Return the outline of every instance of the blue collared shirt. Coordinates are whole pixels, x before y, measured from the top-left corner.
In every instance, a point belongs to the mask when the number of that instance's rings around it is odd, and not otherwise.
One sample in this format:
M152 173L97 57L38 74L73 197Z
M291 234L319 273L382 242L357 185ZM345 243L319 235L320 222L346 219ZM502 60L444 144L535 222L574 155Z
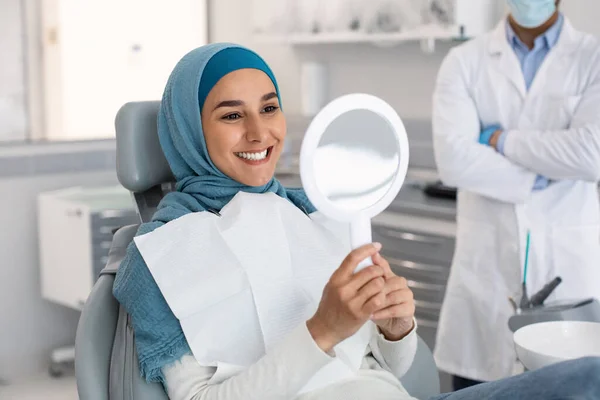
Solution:
M560 14L558 20L543 34L537 37L534 41L534 46L531 50L518 38L507 18L506 25L506 34L507 40L519 60L523 74L527 90L529 90L538 71L549 52L557 43L563 28L564 22L564 16ZM504 146L507 135L505 130L498 139L497 148L500 153L504 155ZM534 189L545 187L548 183L547 178L538 176Z
M529 90L537 72L548 54L558 41L564 24L564 16L560 14L558 20L543 34L537 37L534 42L534 47L530 50L520 39L516 34L507 19L506 24L506 33L507 39L518 59L520 63L524 77L527 89Z

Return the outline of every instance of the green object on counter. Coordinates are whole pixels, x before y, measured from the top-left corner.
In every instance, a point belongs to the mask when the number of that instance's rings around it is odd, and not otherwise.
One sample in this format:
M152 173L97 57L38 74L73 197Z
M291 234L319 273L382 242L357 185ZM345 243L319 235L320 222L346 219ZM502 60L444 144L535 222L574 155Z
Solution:
M527 233L526 246L525 259L524 264L523 283L524 284L526 283L526 279L528 270L529 248L530 250L530 232L529 229Z
M519 305L519 309L526 309L531 307L530 301L528 297L526 282L528 268L528 264L530 245L530 232L528 229L526 243L526 248L524 266L523 278L522 285L522 296Z

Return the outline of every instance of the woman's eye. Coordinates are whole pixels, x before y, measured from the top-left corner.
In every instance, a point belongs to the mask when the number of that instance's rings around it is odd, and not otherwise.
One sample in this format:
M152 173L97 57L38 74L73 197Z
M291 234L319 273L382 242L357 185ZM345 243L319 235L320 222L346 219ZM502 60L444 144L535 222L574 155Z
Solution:
M230 121L233 121L238 119L241 118L241 115L237 113L233 113L231 114L225 115L222 119Z
M263 111L266 113L272 113L276 111L279 107L275 106L266 106Z

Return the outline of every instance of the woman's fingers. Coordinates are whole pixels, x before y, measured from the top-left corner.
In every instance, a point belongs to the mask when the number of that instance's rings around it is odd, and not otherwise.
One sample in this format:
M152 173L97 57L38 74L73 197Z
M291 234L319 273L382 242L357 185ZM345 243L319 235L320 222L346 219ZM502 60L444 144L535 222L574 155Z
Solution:
M386 278L390 278L394 276L395 276L387 260L386 260L379 252L372 256L373 263L383 268Z
M403 289L397 290L387 293L384 306L374 312L372 318L373 320L377 320L393 318L404 318L413 315L415 310L414 299L413 292L409 289L405 288Z
M388 306L396 305L408 302L412 302L414 298L412 291L407 289L399 289L401 290L396 290L388 293L386 297L386 302Z
M364 286L376 278L382 278L382 282L386 282L382 277L384 276L384 270L380 266L374 265L361 270L352 277L350 282L346 285L347 289L352 291L357 292Z
M390 293L399 290L408 289L408 281L403 277L399 277L395 275L394 276L390 278L386 278L386 284L385 289L386 293Z
M362 312L366 315L371 316L375 313L386 308L386 294L381 291L373 296L365 302L362 308Z
M351 279L358 264L367 258L376 254L381 248L381 243L372 243L359 247L348 254L339 267L332 275L331 280L337 282L341 281L345 282Z
M404 302L404 303L393 305L379 310L372 313L372 320L383 320L393 318L403 318L412 317L414 314L414 303L410 302Z
M361 307L370 299L374 296L380 294L384 294L382 291L385 286L385 279L381 276L373 279L363 286L357 293L355 299Z
M406 279L395 276L387 280L376 272L367 273L368 268L357 274L357 282L363 283L367 279L369 279L357 292L355 297L351 301L351 307L355 309L369 308L373 312L397 304L413 300L413 292L408 288ZM376 296L377 298L367 307L367 303ZM365 273L358 279L360 273ZM378 266L368 267L373 268ZM348 289L349 285L345 287Z

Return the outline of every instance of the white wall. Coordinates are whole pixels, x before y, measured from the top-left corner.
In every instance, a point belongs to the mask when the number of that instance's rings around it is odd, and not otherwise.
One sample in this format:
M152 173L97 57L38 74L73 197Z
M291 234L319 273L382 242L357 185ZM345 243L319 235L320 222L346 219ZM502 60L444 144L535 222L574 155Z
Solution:
M381 97L390 103L403 118L429 118L431 114L431 97L436 75L443 58L452 44L439 42L435 53L431 55L420 52L418 43L404 44L388 48L380 48L370 45L341 45L293 46L259 43L254 41L251 35L251 20L247 17L251 14L252 0L211 0L210 39L214 41L228 41L243 44L255 50L267 60L277 76L281 89L286 112L293 114L300 113L300 97L299 66L301 61L315 59L330 63L330 98L345 93L359 91L367 92ZM600 26L596 21L600 13L600 3L596 0L577 0L575 1L563 1L561 7L577 28L600 35ZM505 14L505 2L500 0L497 4L496 12L498 19Z
M50 352L54 347L74 344L74 339L79 313L43 300L40 293L40 277L38 257L36 197L39 192L77 185L94 185L115 184L117 181L114 172L70 173L56 175L43 175L31 177L0 179L0 380L11 382L45 372L49 363Z
M560 6L563 11L577 29L600 36L600 25L597 20L600 16L600 1L596 0L562 0Z
M25 80L23 64L24 54L23 37L24 31L22 21L22 0L1 0L0 5L0 142L6 140L21 140L25 137L26 125L26 111Z
M332 62L331 97L344 92L362 90L378 95L390 102L405 118L429 116L431 106L430 95L436 71L449 45L442 46L431 56L420 53L416 44L398 46L388 49L379 49L369 45L353 46L326 46L293 48L289 46L254 43L250 34L251 0L209 0L211 4L211 41L233 41L252 47L267 59L275 71L281 86L287 113L296 114L300 112L299 60L323 56ZM0 52L2 61L0 71L0 140L23 138L29 130L28 126L39 126L40 113L36 111L37 118L29 123L26 119L27 108L25 59L39 60L39 55L27 55L23 53L24 39L23 14L33 14L32 20L37 19L36 8L40 0L1 0L0 5ZM600 3L596 0L578 0L574 1L563 1L561 7L577 28L600 35L600 26L596 21L600 11ZM505 1L498 0L498 16L503 11ZM342 65L343 60L350 63Z
M398 110L403 118L427 118L431 111L431 95L436 73L449 45L442 45L435 54L427 55L420 52L418 43L405 44L389 48L380 48L370 45L327 45L294 47L276 44L255 42L250 34L252 22L247 16L251 14L252 2L248 0L215 0L211 2L210 41L226 41L239 43L254 49L266 59L272 68L279 82L286 112L292 114L300 113L300 95L299 66L301 61L315 59L327 61L330 65L330 98L345 93L359 91L367 92L382 97Z

